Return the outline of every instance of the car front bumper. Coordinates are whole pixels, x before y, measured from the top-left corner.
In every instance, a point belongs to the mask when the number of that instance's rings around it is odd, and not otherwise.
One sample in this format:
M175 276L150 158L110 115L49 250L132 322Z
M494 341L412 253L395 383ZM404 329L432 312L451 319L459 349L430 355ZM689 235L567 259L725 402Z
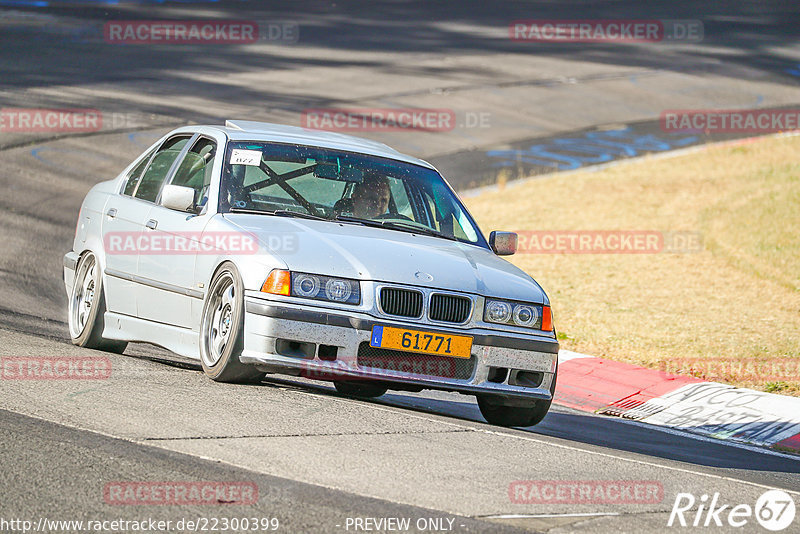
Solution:
M438 389L476 395L491 395L503 398L510 404L538 399L551 400L551 388L557 369L558 344L556 340L525 336L479 328L453 328L423 324L392 318L378 318L361 312L347 313L343 311L245 296L244 349L240 357L243 363L256 365L266 371L281 372L326 380L377 380L399 389ZM429 332L473 336L469 371L465 375L463 365L458 372L429 373L425 370L437 368L420 363L426 356L408 352L409 363L401 360L388 368L359 365L360 351L367 351L374 325L404 327ZM440 369L456 369L447 363L457 358L436 357ZM330 353L324 354L320 346L329 351L335 346L335 359L331 360Z

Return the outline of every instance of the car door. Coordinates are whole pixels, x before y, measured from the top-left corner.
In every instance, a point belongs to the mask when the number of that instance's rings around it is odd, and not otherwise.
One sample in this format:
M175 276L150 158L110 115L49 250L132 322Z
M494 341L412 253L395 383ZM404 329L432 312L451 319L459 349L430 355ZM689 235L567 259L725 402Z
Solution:
M142 285L138 277L138 256L143 244L141 239L149 213L164 181L178 156L192 135L180 134L167 139L152 154L137 165L124 185L120 194L110 199L106 206L104 230L104 240L107 262L107 282L108 310L132 316L138 316L138 303Z
M205 204L205 197L210 186L217 150L216 142L205 137L197 137L176 165L168 183L194 189L196 210L190 212L173 210L157 203L152 206L147 217L144 233L153 246L151 251L140 251L138 263L138 278L152 282L139 292L139 316L144 319L186 328L192 328L192 301L202 299L204 289L198 285L202 281L194 280L195 261L198 250L202 251L199 240L209 218L203 209Z
M108 198L104 207L101 226L105 255L105 292L107 309L112 312L136 317L136 288L135 277L137 269L137 241L142 231L146 217L149 212L149 205L132 197L138 183L156 151L154 149L141 157L139 161L128 174L122 186L122 190Z

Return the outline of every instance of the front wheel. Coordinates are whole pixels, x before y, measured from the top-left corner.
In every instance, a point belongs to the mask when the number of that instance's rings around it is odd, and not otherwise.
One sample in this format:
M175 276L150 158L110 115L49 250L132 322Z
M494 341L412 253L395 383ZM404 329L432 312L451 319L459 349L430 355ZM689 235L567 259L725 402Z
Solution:
M244 313L244 290L240 275L232 264L226 263L216 274L209 288L202 315L200 330L200 349L201 361L204 373L214 381L223 382L247 383L258 382L267 374L259 371L253 366L241 363L239 357L243 349Z
M93 253L88 252L81 257L76 269L76 273L73 287L69 302L68 317L68 325L72 343L78 346L118 353L122 354L127 346L127 342L102 338L106 308L105 298L103 290L101 270Z

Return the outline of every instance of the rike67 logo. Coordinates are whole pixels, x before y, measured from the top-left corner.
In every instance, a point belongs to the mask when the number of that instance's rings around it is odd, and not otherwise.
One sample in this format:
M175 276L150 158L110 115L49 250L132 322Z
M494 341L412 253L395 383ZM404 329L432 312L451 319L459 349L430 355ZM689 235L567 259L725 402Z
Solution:
M755 507L748 504L739 504L735 505L721 502L719 493L715 493L711 496L704 494L698 499L690 493L679 493L676 497L666 526L695 527L721 527L725 526L737 528L744 527L754 518L762 527L770 531L782 531L792 525L796 514L796 506L792 497L786 492L779 490L768 490L756 500Z

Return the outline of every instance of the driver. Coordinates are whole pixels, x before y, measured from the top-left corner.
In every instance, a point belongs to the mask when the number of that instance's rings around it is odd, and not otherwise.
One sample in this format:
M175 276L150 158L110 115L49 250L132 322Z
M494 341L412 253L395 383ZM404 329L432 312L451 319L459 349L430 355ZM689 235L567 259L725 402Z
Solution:
M388 179L384 176L374 171L370 170L365 172L362 182L356 185L352 195L352 213L355 217L368 219L377 217L386 213L388 209L390 200L390 185Z

